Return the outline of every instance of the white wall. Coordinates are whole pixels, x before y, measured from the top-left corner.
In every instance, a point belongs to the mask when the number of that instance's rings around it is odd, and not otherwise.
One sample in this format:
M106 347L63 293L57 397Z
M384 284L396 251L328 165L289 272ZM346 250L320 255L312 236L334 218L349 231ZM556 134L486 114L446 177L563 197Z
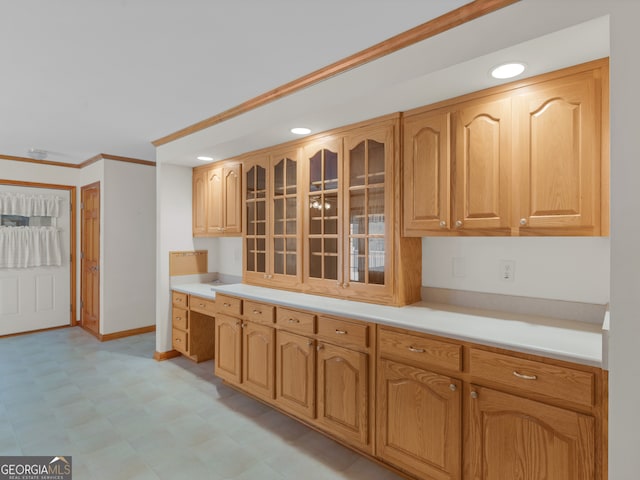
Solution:
M218 239L216 254L218 261L217 273L242 277L242 255L243 239L240 237L223 237Z
M422 282L424 286L491 293L600 304L609 303L609 237L591 237L587 238L569 237L529 238L521 237L432 237L423 239L423 259ZM512 281L502 280L500 265L502 260L513 260L515 264L515 275Z
M102 300L101 333L106 334L149 326L155 324L156 213L155 168L145 165L103 159L104 165L104 182L102 192L103 229L101 255L104 260L102 264Z
M640 43L640 30L637 25L640 14L640 2L617 0L612 2L610 22L611 30L610 96L611 100L611 328L609 338L609 365L610 369L609 400L610 413L609 424L609 478L613 480L637 479L640 471L640 456L638 452L640 425L640 412L638 408L640 393L640 363L637 352L640 339L640 225L637 217L640 206L638 187L640 183L640 145L637 140L640 129L640 95L638 89L638 80L640 76L637 48Z

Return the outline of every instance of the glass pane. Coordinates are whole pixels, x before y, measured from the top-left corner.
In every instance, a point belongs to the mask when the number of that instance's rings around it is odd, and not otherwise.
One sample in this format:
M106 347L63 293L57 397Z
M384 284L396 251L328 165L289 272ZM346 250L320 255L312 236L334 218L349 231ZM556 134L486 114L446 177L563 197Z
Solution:
M256 241L256 250L260 252L265 252L266 248L266 240L263 238L257 238Z
M353 235L362 234L366 234L365 225L365 190L350 191L350 200L349 223L350 230L349 234Z
M249 169L246 176L247 180L247 199L250 199L255 198L255 168L257 167L251 167L253 168Z
M266 201L256 201L256 235L266 235L266 211L265 213Z
M288 253L291 253L296 252L297 248L297 239L295 238L287 238L286 241L286 249Z
M368 228L368 234L373 235L377 234L384 235L385 231L384 202L384 188L372 188L368 190L368 219L369 223Z
M266 257L265 253L258 253L256 254L257 260L257 272L266 272L266 271L265 267L266 263L265 259Z
M322 206L324 209L324 215L325 219L324 226L324 234L338 234L338 202L337 193L333 193L324 196L324 202Z
M385 282L385 249L384 238L369 238L369 276L368 283L373 284L378 284L383 285Z
M309 231L310 234L322 234L322 226L321 222L322 218L322 196L311 196L309 199L309 216L310 220Z
M369 184L378 183L384 183L385 165L385 157L384 144L372 140L368 140L368 155L369 153L368 162Z
M365 185L365 142L363 141L350 151L350 162L349 166L350 170L350 186L358 186Z
M284 263L285 255L282 253L275 252L277 253L274 253L274 273L279 274L284 274L285 272L284 267L285 267Z
M349 263L350 281L355 282L365 282L365 239L361 238L352 238L350 241L350 254Z
M297 255L294 253L287 253L286 258L286 274L289 275L296 275L297 273Z
M310 158L309 165L309 173L310 183L309 187L311 192L317 191L321 189L322 173L322 164L321 151L320 151Z
M338 157L336 152L332 152L329 150L323 150L325 157L325 161L324 170L325 168L324 179L325 183L323 188L326 190L338 189Z
M337 256L338 250L338 242L337 238L326 238L324 241L324 250L325 254L336 254Z
M309 276L315 278L322 278L322 248L321 239L313 238L309 240Z
M274 200L274 210L273 217L274 235L280 235L284 233L284 198L278 198Z
M291 197L293 198L287 198L286 201L286 218L289 219L296 219L296 213L297 201L295 197Z
M260 166L256 166L257 172L256 171L257 177L257 198L266 198L266 169Z
M255 240L251 238L246 238L246 267L247 271L251 271L251 272L255 271L255 259L254 250Z
M295 161L287 158L286 161L286 194L296 194L297 190L297 165Z
M279 161L276 165L274 169L274 196L280 196L284 194L284 189L285 171L284 173L285 166L284 159Z
M326 279L337 280L337 274L338 270L337 265L337 256L324 256L324 269L325 267L324 278Z
M278 253L276 252L284 253L285 241L283 238L274 238L274 252Z
M255 235L255 204L252 202L246 202L247 218L246 220L247 224L247 235Z

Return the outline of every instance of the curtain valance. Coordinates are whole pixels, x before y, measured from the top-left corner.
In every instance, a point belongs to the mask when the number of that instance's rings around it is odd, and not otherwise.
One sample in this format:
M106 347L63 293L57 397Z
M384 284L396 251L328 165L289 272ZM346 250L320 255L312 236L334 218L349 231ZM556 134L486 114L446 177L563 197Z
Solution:
M0 214L5 215L16 215L28 217L39 216L58 217L60 213L60 208L61 198L54 195L31 195L13 192L0 192Z

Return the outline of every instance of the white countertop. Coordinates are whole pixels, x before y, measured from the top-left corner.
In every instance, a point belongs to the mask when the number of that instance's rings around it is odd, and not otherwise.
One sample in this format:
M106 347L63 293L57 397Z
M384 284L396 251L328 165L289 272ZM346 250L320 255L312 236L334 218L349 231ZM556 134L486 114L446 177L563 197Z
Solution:
M173 287L174 290L214 299L216 292L224 293L250 299L332 315L399 327L461 340L467 341L594 366L602 367L603 334L599 325L583 322L501 312L465 308L439 304L418 303L403 307L393 307L265 288L242 284L188 284Z

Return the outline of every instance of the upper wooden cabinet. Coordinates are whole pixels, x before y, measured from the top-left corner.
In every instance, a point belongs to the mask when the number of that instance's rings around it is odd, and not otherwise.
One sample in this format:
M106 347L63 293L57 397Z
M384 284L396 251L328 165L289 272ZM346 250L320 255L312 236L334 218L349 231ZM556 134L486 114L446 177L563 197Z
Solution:
M603 106L609 67L606 61L598 61L470 95L411 112L404 119L404 153L403 232L409 236L446 235L608 235L608 153L603 150L603 137L608 136L608 118Z
M224 162L202 167L194 168L193 175L193 214L193 236L238 236L242 230L241 214L242 210L241 187L241 164L237 162Z

